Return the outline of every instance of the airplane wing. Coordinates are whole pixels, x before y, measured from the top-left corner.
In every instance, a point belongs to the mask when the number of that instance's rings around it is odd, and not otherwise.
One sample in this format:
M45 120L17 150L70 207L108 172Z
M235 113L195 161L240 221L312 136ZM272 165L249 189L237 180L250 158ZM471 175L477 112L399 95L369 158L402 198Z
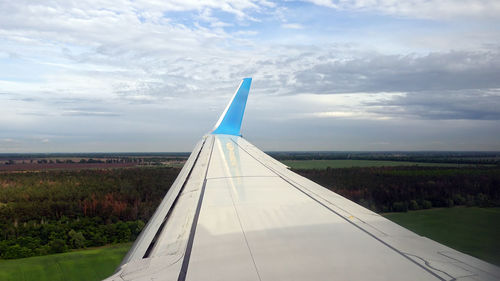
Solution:
M353 202L289 170L286 166L270 157L240 136L241 123L252 78L245 78L242 82L212 132L204 137L197 145L160 205L114 274L107 281L137 280L253 280L500 280L500 268L416 234Z

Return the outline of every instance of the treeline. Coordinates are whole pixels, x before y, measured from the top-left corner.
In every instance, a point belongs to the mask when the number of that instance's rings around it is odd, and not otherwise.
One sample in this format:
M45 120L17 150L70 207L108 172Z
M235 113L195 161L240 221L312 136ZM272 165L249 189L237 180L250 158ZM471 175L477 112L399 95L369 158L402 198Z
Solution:
M125 221L141 219L146 221L154 211L179 172L179 168L160 167L156 168L133 168L123 169L50 171L17 173L0 173L0 223L12 223L16 224L34 220L58 220L64 216L69 218L88 217L100 217L108 220L114 217Z
M162 158L156 157L148 158L144 158L120 157L122 158L104 159L98 159L88 158L90 159L83 158L78 160L70 159L34 159L24 160L26 159L16 160L10 159L0 163L4 165L27 164L73 164L77 163L84 164L102 164L125 163L136 163L140 164L145 163L160 163L163 161L183 161L187 159L178 157L172 158Z
M404 167L388 167L328 169L296 170L294 171L343 196L377 212L398 212L436 207L450 207L456 205L479 206L483 207L500 206L500 167L475 167L453 168L408 166Z
M154 163L172 161L185 161L191 153L177 152L158 152L156 153L36 153L32 154L18 153L0 153L0 165L27 164L60 164L64 163L68 164L75 163L147 163Z
M39 222L31 221L19 225L14 228L8 228L3 234L9 238L0 240L0 257L6 259L21 258L33 256L65 252L71 249L100 246L111 243L120 243L134 241L145 225L142 220L122 222L124 221L118 221L110 223L105 223L100 217L89 218L87 217L74 220L64 217L56 221L52 220Z
M395 161L431 163L473 164L484 165L500 165L500 152L413 152L330 152L328 151L324 152L318 151L320 152L269 152L268 154L274 158L280 160L360 160Z
M12 173L0 173L0 258L13 258L57 252L84 247L98 246L109 243L133 241L156 208L177 176L179 168L160 167L156 168L137 168L101 170L55 171Z

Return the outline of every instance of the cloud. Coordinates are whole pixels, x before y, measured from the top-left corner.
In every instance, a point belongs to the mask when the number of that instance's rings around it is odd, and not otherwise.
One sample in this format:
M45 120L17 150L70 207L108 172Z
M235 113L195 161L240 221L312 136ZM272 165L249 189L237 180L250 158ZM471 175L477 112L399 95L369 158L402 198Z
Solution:
M383 102L368 103L367 105L371 107L370 111L379 114L384 114L390 116L409 119L444 120L500 120L500 89L489 89L487 90L469 90L447 91L431 91L411 92L401 96L397 96Z
M95 111L75 110L66 110L62 112L61 115L66 116L97 116L102 117L106 116L113 117L119 116L121 115L113 112L103 111Z
M368 11L373 11L396 16L419 18L440 20L460 17L491 18L499 18L500 12L500 3L495 0L463 0L459 1L453 0L407 0L403 1L383 0L354 0L350 1L340 0L309 0L308 2L327 7L339 10Z
M334 8L338 9L340 7L334 2L336 1L328 0L310 0L306 2L310 2L316 5L323 6L327 7Z
M29 69L37 69L38 81L29 85L18 83L11 89L35 91L42 88L47 92L76 95L83 97L93 96L109 99L127 99L133 102L148 102L165 97L210 94L218 96L227 91L231 92L228 84L245 76L255 76L257 92L277 94L409 91L497 88L500 62L498 49L491 48L485 51L453 51L424 54L411 54L386 55L371 51L360 53L354 48L331 44L319 46L310 43L305 45L257 44L255 40L248 40L245 31L228 32L219 25L208 27L180 23L175 19L162 16L166 11L191 11L198 12L211 23L223 22L212 12L217 9L238 16L234 10L251 14L266 11L274 5L264 1L210 2L195 3L190 1L150 2L144 1L132 2L117 0L110 7L105 9L94 3L61 1L58 5L45 6L31 2L3 2L0 32L9 43L0 47L0 52L11 53L16 52L22 59L11 59L26 67L19 70L19 78L26 79L24 73ZM301 27L300 23L282 23L283 27L294 28Z
M0 109L0 139L24 140L15 149L36 147L40 150L76 150L94 151L111 149L159 151L163 146L173 150L190 150L193 142L213 125L241 78L250 76L254 77L246 122L252 134L273 135L271 125L312 134L314 130L337 130L342 123L355 122L358 130L376 133L369 126L384 124L400 124L417 119L421 130L427 120L466 120L479 123L499 120L498 91L500 87L500 49L494 35L499 32L471 16L466 28L460 25L449 27L430 21L396 21L404 24L404 37L393 36L383 25L397 26L394 21L387 23L365 11L409 17L414 11L404 12L408 3L357 1L347 5L345 1L315 1L319 4L337 9L324 14L306 13L303 9L325 9L302 3L255 1L130 1L126 0L90 1L55 1L44 3L20 0L0 2ZM410 37L419 42L392 48ZM485 30L476 40L464 35L465 30L473 34ZM35 136L40 140L49 139L48 143L27 141ZM433 50L434 38L440 38L440 47ZM317 141L328 142L332 136L326 134ZM415 11L424 11L423 4L415 3ZM353 17L351 11L364 11ZM382 10L369 3L380 3ZM448 12L454 17L464 13Z
M428 91L471 89L479 89L500 88L500 51L481 52L455 51L444 53L432 53L424 56L414 55L392 55L370 54L360 57L346 59L331 57L324 62L319 62L308 68L298 71L294 74L295 86L296 91L308 91L319 93L372 92L397 92Z
M285 23L281 25L283 28L290 29L301 29L305 28L300 24L294 23Z

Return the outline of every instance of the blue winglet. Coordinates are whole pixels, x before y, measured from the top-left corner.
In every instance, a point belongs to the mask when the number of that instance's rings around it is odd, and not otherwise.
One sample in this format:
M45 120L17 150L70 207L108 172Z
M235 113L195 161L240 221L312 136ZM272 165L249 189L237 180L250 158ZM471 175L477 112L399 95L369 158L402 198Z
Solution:
M239 88L235 93L233 97L223 113L219 119L212 132L212 134L221 134L241 136L240 130L243 117L248 96L251 84L252 78L244 78L240 84Z

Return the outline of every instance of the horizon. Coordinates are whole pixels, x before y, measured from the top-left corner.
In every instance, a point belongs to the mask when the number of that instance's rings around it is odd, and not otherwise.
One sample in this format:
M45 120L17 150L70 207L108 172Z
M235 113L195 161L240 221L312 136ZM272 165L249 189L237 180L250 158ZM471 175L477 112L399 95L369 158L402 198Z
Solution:
M411 154L413 153L417 154L422 153L440 153L447 154L452 153L475 154L500 154L500 151L469 151L435 150L425 150L389 151L391 150L383 151L384 150L376 151L377 150L369 151L363 151L361 150L357 151L353 150L349 151L341 151L306 150L302 151L296 150L280 151L275 150L271 151L262 151L268 153L330 153L334 154L341 153L376 153L374 154L383 153L407 153ZM131 151L127 152L125 151L117 152L109 151L107 152L20 152L0 153L0 157L18 155L104 155L108 154L125 155L135 155L139 156L163 154L185 154L189 155L192 151L153 151L149 152L145 151L139 151L135 152Z

